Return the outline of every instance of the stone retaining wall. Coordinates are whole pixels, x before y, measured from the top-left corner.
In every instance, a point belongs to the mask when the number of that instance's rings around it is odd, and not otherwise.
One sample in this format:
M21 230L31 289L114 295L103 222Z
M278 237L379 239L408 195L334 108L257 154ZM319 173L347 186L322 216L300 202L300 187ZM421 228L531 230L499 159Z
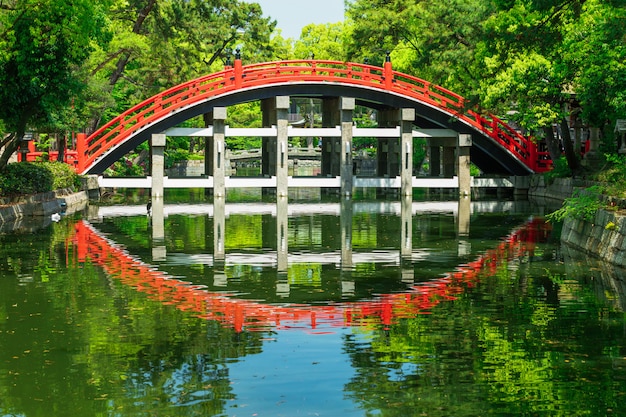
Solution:
M14 221L21 218L28 217L41 217L50 216L55 213L64 213L69 214L81 210L87 206L89 199L87 191L73 192L70 190L56 190L58 191L38 194L30 196L21 197L18 201L9 203L5 201L0 207L0 224Z
M564 221L561 237L561 243L571 246L587 253L598 257L617 266L626 267L626 214L623 210L614 212L605 210L599 210L596 214L594 221L590 222L582 220L568 219Z
M624 201L615 201L609 198L615 205L615 210L598 210L592 222L574 219L568 219L564 221L560 239L562 243L585 253L599 258L616 266L626 267L626 210L618 209L625 206ZM532 178L529 193L531 197L562 202L573 195L577 190L581 190L597 184L592 182L568 178L555 179L553 183L546 185L542 176L537 175Z

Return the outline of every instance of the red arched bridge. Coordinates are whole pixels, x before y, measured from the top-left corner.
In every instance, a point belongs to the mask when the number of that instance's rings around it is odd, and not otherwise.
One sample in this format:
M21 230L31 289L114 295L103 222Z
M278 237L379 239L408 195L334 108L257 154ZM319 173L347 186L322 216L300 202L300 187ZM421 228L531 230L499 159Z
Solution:
M421 79L393 70L390 61L379 67L363 64L312 60L276 62L242 65L241 60L235 60L234 64L219 72L201 77L166 90L124 112L90 135L79 134L77 142L77 170L83 174L99 174L119 159L155 134L163 132L193 117L210 112L214 108L279 96L304 97L353 97L357 104L379 109L390 108L414 108L416 115L415 126L422 129L444 128L472 135L471 159L483 172L522 175L549 170L552 166L546 153L538 151L536 143L518 132L496 116L473 110L464 98L450 91Z

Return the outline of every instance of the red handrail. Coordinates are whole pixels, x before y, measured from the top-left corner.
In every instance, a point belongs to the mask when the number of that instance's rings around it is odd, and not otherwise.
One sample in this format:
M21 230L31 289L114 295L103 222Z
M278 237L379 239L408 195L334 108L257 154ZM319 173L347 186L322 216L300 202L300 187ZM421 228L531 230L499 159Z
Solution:
M240 60L236 60L234 67L228 67L221 71L186 82L162 92L125 111L86 138L79 156L83 173L110 149L120 144L138 131L178 110L206 100L217 95L243 89L283 83L306 82L323 82L347 84L372 88L395 93L416 99L448 113L468 124L497 142L534 172L547 171L550 167L548 154L538 152L535 143L515 130L494 115L481 114L467 107L467 101L458 94L419 78L392 70L391 62L385 62L384 68L363 64L335 61L295 60L242 65Z

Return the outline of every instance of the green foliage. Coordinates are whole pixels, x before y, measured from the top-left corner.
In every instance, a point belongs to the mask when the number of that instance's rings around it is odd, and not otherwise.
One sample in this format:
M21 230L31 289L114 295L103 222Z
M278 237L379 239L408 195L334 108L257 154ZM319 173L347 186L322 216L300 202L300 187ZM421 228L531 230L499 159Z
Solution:
M595 180L606 184L605 192L611 196L623 198L626 197L626 156L615 154L608 153L604 154L605 162L604 166L599 170L591 174L590 177Z
M178 149L169 150L165 152L165 168L170 168L178 162L184 161L190 159L190 153L187 149L177 148Z
M343 49L343 23L338 23L316 24L309 24L302 29L302 33L300 39L295 42L293 52L295 59L307 59L313 56L317 59L341 61L345 60L345 53Z
M475 177L479 176L481 175L481 171L475 164L471 163L470 166L470 176Z
M80 186L80 177L71 166L65 163L52 161L50 162L45 162L41 163L45 169L52 173L53 178L52 189L53 190L68 188L73 188L75 189Z
M572 197L565 200L562 207L554 212L547 215L546 218L552 222L559 222L569 218L588 221L593 221L598 210L604 206L602 199L602 187L598 186L593 186L574 193Z
M626 156L622 155L606 153L604 156L606 163L603 169L597 175L597 180L611 184L619 184L623 185L626 181Z
M553 169L543 174L546 184L550 184L557 178L565 178L571 176L571 171L568 165L567 161L565 157L561 157L553 162Z
M0 117L9 131L17 133L0 158L0 167L6 164L10 155L17 147L28 126L47 127L58 125L57 115L69 107L73 95L81 91L83 84L76 70L78 65L88 57L93 45L102 37L101 20L102 8L106 6L106 2L92 2L88 0L43 0L39 1L24 0L0 8L0 27L2 31L0 38L0 102L8 104L0 107Z
M105 171L105 175L113 177L128 177L143 176L147 175L147 166L144 164L137 164L133 163L133 157L126 156L115 162L112 166Z
M386 51L390 51L395 69L415 75L451 89L467 96L481 78L484 64L474 61L475 50L483 36L483 23L493 8L492 3L479 0L453 0L444 2L433 0L410 2L400 0L386 1L357 0L347 3L348 26L346 45L348 60L361 61L367 57L372 64L383 65Z
M14 196L41 193L51 191L58 189L78 187L79 183L79 177L70 166L64 163L52 162L40 162L36 163L15 163L7 165L0 173L0 195L7 196Z

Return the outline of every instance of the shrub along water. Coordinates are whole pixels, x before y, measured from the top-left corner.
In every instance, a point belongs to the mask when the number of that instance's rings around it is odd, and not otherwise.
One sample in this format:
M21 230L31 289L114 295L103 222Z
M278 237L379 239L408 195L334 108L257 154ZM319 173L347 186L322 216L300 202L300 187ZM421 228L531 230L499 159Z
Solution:
M75 172L72 167L64 163L56 162L36 162L34 163L24 162L9 164L0 171L0 196L11 197L21 195L34 194L47 192L59 189L70 188L77 189L80 185L80 178Z

